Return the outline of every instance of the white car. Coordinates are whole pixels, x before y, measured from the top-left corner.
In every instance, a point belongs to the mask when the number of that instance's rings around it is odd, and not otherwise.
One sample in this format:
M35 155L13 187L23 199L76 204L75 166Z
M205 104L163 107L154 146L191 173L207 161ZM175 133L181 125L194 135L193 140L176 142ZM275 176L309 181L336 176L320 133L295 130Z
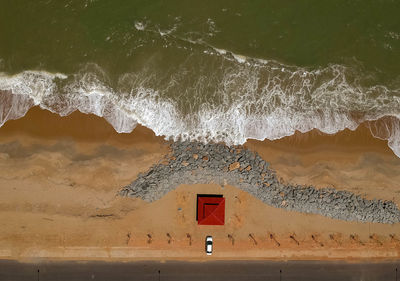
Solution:
M206 239L205 243L205 247L207 255L212 255L213 245L213 241L212 236L207 236Z

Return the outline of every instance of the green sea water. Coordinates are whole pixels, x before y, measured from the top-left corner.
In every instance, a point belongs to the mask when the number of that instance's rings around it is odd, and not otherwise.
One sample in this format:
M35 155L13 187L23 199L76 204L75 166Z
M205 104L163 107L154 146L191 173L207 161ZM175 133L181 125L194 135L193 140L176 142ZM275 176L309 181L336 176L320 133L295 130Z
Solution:
M400 1L347 0L327 1L316 0L284 1L279 0L269 1L137 1L126 0L99 1L57 1L1 0L0 5L0 31L1 37L0 56L4 61L3 69L8 72L17 72L28 69L42 69L63 72L74 72L79 68L79 64L95 62L111 71L123 72L135 70L142 61L139 57L159 56L161 61L166 56L177 56L178 60L188 54L163 50L163 44L168 44L169 38L161 38L156 34L138 31L135 27L135 22L140 22L153 31L169 31L171 37L189 40L201 40L213 46L251 57L277 60L292 65L312 67L323 67L330 63L349 64L358 62L369 70L381 73L389 79L398 76L400 72Z
M105 117L120 132L129 132L139 123L153 129L157 134L175 138L221 141L229 143L243 143L247 138L274 139L293 134L294 130L306 131L316 128L328 133L334 133L345 128L355 129L360 122L390 116L394 123L386 128L385 137L394 151L400 156L400 1L340 0L331 1L311 0L287 1L278 0L250 1L204 1L68 0L0 0L0 89L8 93L1 106L1 124L8 120L22 116L31 106L36 105L64 115L76 110Z

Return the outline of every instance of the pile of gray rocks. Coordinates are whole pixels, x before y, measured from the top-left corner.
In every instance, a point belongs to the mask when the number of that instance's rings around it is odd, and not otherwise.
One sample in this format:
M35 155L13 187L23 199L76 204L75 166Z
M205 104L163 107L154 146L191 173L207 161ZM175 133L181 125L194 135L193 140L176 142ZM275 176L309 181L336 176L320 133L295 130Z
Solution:
M333 188L326 188L318 189L312 186L303 186L280 183L274 171L270 169L268 163L261 158L258 154L246 149L237 147L229 147L223 144L205 144L198 142L186 142L175 142L171 144L171 153L161 162L153 166L145 173L138 174L137 179L120 191L119 195L140 198L149 202L160 199L167 193L182 184L215 183L223 186L227 184L237 187L251 194L265 203L272 206L300 212L318 214L332 218L350 221L355 221L385 223L398 223L400 219L400 212L394 201L368 200L347 191L339 191Z

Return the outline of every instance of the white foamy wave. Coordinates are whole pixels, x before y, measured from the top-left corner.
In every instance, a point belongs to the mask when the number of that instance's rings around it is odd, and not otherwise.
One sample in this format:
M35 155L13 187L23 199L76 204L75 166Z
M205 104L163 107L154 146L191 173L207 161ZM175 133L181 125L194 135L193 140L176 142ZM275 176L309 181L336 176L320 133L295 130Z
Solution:
M400 158L400 95L398 90L389 90L383 86L364 88L356 84L352 86L347 80L344 67L335 65L322 69L310 71L300 68L283 67L266 61L268 74L265 67L255 67L238 63L239 67L224 67L222 78L215 90L215 96L222 97L223 102L218 104L202 103L198 109L188 114L182 114L179 108L178 101L167 97L162 93L166 88L159 90L151 86L157 79L145 74L127 74L120 77L120 84L125 85L129 82L129 90L116 90L109 86L107 75L97 65L89 65L77 73L69 76L35 71L26 71L13 76L0 73L0 125L4 124L7 120L21 118L31 107L36 105L64 116L76 110L105 118L118 132L130 133L138 123L151 129L158 135L174 139L222 142L229 144L243 144L248 139L277 139L294 134L296 130L305 133L315 128L325 133L332 134L347 128L354 131L361 122L377 120L383 117L392 116L385 126L371 126L371 131L375 137L388 140L388 144L395 154ZM196 91L201 91L205 80L200 77ZM356 119L352 116L352 110L363 112L362 116ZM169 83L168 86L173 88L176 83Z
M222 49L214 48L215 51L218 51L216 52L222 55L224 55L228 52L224 49Z
M40 105L44 98L52 95L55 91L55 86L54 79L65 79L67 76L60 74L51 74L46 72L26 71L22 73L14 76L8 76L0 73L0 90L8 92L2 94L0 97L0 126L2 126L6 121L23 117L32 106Z
M399 158L400 156L400 115L395 116L385 116L377 120L369 120L366 124L369 128L373 136L380 139L388 141L388 145Z
M389 147L391 148L396 155L400 158L400 116L397 116L397 118L393 120L392 120L390 133L388 139L387 137Z
M35 105L33 101L29 96L25 95L13 94L9 92L0 93L0 126L4 125L5 122L9 120L19 119L25 115L31 107Z
M145 29L146 25L147 24L143 24L145 23L139 21L135 21L135 25L134 23L136 29L140 31L143 31Z
M163 37L167 35L169 35L175 32L177 29L179 25L179 23L175 23L171 28L165 29L160 29L158 26L157 29L159 34Z
M232 53L233 56L237 62L241 63L245 63L246 61L246 57L242 55Z
M8 76L4 74L0 74L0 90L3 91L0 96L0 125L3 125L6 121L23 117L32 106L38 106L65 117L76 110L89 114L94 114L98 116L103 117L119 132L131 132L135 127L137 123L121 110L113 101L112 92L108 91L108 88L98 81L96 77L89 73L78 77L69 77L71 81L63 90L67 94L63 95L57 95L60 90L57 85L57 79L67 79L67 76L62 74L53 74L45 72L31 71L26 71L13 76Z

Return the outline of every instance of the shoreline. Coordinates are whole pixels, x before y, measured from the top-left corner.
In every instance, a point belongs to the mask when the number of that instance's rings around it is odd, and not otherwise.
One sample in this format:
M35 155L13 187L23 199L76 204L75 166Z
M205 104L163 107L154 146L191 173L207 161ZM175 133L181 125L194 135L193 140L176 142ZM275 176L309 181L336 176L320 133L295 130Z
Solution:
M212 232L222 252L235 257L245 257L255 250L259 259L269 251L269 255L286 260L291 250L304 258L315 252L326 258L333 257L338 246L329 236L339 234L342 249L337 251L344 259L381 257L387 255L399 258L400 244L390 238L391 234L400 233L400 224L386 225L375 223L346 222L317 215L299 213L270 207L249 194L235 187L209 184L182 185L153 203L147 203L138 199L121 198L116 195L120 188L132 182L138 175L160 161L169 152L168 143L149 130L140 126L130 134L118 134L104 119L76 112L69 116L63 117L36 108L29 111L24 118L8 122L0 130L0 253L12 253L3 256L19 259L35 244L37 254L59 248L61 244L66 248L86 247L98 249L124 248L131 249L139 247L145 251L167 253L170 246L186 259L203 255L203 236ZM382 141L369 136L361 129L355 132L348 131L333 136L306 134L275 141L250 141L243 146L258 152L284 182L313 185L319 188L327 186L372 198L376 197L393 201L399 206L400 161ZM192 205L198 192L223 194L227 198L226 225L220 228L212 226L198 227L194 219L195 209ZM187 250L186 233L190 233L195 241L196 249ZM274 233L282 246L278 247L267 237L267 233ZM165 232L170 232L176 240L169 246L166 241ZM233 253L227 235L232 233L236 240ZM314 234L325 246L321 250L311 238ZM299 247L288 237L294 233L303 246ZM249 238L249 232L259 239L256 248ZM154 238L153 243L148 244L145 237L150 232ZM359 238L359 242L349 239L352 234ZM353 257L345 254L355 252ZM357 144L361 135L361 145Z
M323 140L330 142L326 147L330 146L335 142L341 143L344 139L349 138L354 140L356 136L361 136L367 140L366 142L357 140L358 144L380 152L387 153L396 154L397 149L392 144L397 142L391 137L395 133L400 123L396 116L391 114L378 116L372 120L366 120L362 122L357 113L353 113L353 124L332 134L325 133L315 128L303 133L296 129L291 135L287 135L275 140L270 140L266 138L263 140L248 138L242 145L263 144L272 145L276 148L278 147L302 143L301 151L306 151L306 147L313 141L322 147ZM0 116L0 121L5 122L3 126L10 121L27 118L24 116L33 111L46 111L45 109L41 109L38 105L34 106L32 98L21 94L13 94L11 90L0 90L1 97L3 101L2 116ZM113 127L115 134L124 134L129 135L142 129L147 130L154 134L154 132L151 126L139 124L130 117L126 117L118 122L114 120L120 112L112 107L111 112L105 112L104 116L100 117L92 113L85 114L91 119L102 119L107 123L107 127ZM77 107L73 112L66 116L61 117L57 114L53 113L48 109L50 115L54 114L63 119L77 119L72 117L81 114L80 109L84 112L90 112L95 111ZM19 112L12 111L16 104L22 104ZM206 141L209 139L206 135L196 138L195 142L200 138ZM166 139L160 130L154 129L162 135L158 136L164 140ZM382 143L386 143L386 148L381 147ZM65 135L65 132L58 132L59 135ZM34 115L30 113L30 119ZM94 122L100 124L99 120ZM357 149L357 145L352 147ZM275 127L280 124L274 124ZM173 139L170 136L168 140ZM348 129L347 127L356 129ZM400 159L400 155L396 157ZM133 123L128 125L127 123ZM168 126L168 124L163 125Z

